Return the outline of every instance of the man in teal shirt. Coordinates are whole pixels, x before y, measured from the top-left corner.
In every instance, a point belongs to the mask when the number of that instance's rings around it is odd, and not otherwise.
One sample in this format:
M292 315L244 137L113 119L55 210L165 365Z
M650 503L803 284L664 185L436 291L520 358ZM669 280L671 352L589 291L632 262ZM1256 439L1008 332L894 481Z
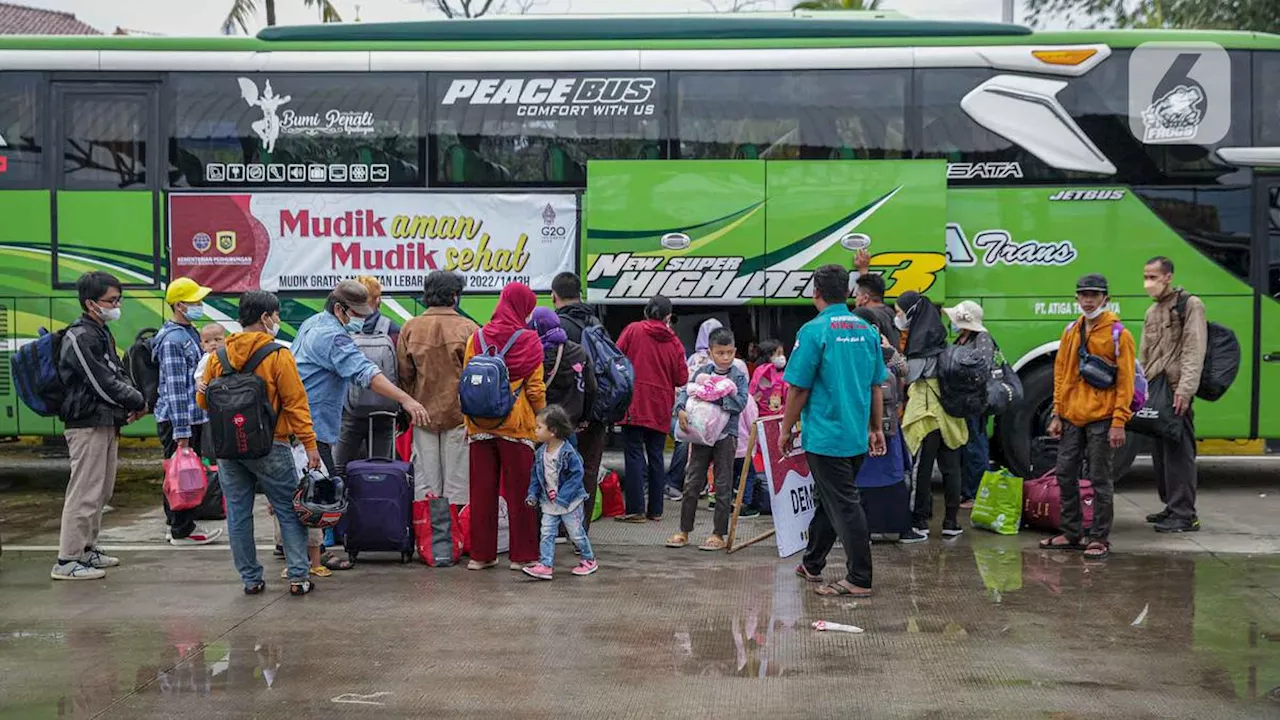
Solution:
M820 314L801 328L784 377L791 386L782 423L780 450L785 456L791 449L796 422L803 420L802 446L814 480L819 506L810 525L807 550L796 574L819 583L826 559L838 536L847 555L845 579L817 588L818 595L864 597L871 596L872 562L868 528L854 480L867 452L877 456L886 453L882 424L882 395L880 386L885 374L879 331L847 309L849 272L838 265L824 265L813 274L814 302Z

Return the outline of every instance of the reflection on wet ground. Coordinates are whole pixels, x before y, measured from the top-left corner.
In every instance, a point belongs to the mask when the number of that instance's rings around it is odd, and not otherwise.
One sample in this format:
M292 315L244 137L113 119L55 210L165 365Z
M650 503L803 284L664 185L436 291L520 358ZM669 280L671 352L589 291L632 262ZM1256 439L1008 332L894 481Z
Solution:
M126 565L102 583L51 584L45 556L5 555L0 587L0 718L80 717L149 718L191 717L506 716L680 717L716 715L804 717L1280 717L1280 559L1270 557L1118 554L1104 563L1022 549L1017 539L970 534L954 545L876 546L877 596L865 601L820 598L791 572L794 564L756 548L729 557L632 547L602 547L600 574L540 584L503 569L480 573L372 563L321 583L318 592L303 599L288 598L279 582L260 598L241 596L225 555L154 552L125 555ZM813 620L831 620L864 627L865 634L815 633Z

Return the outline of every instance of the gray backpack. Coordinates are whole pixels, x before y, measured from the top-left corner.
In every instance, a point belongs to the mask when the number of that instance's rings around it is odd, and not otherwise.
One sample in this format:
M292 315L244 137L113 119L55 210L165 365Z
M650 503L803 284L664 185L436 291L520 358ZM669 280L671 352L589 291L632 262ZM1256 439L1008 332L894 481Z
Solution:
M379 368L388 381L398 386L398 371L396 348L389 334L390 320L382 316L377 324L373 334L357 333L351 337L359 350ZM389 412L394 413L398 411L398 405L394 400L381 396L371 389L350 385L344 405L344 413L356 418L368 418L372 413Z

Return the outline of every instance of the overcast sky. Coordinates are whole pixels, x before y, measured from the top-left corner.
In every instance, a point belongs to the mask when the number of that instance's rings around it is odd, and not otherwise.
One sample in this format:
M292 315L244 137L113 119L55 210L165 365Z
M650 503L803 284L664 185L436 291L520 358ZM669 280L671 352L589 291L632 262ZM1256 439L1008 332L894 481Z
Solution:
M224 0L12 0L17 3L74 13L81 20L105 32L111 32L116 26L170 35L216 35L232 3ZM532 2L536 13L628 13L644 6L646 12L707 12L710 8L707 0L506 0L510 6ZM919 18L999 21L1001 14L1002 0L887 0L885 7ZM440 17L432 0L350 0L333 0L345 20L354 19L358 13L363 21L419 20ZM304 9L302 0L276 0L279 24L315 23L315 13ZM761 0L754 7L765 10L786 10L793 4L793 0ZM709 0L723 9L743 0Z

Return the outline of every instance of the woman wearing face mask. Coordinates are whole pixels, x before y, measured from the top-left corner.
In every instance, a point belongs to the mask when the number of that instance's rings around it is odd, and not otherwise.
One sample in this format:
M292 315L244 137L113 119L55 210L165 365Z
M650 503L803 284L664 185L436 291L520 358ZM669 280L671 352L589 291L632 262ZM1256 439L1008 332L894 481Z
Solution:
M972 508L982 477L989 468L989 441L986 428L989 415L984 412L964 418L968 429L969 439L962 449L962 508ZM958 332L955 345L972 345L982 357L991 359L993 368L999 366L996 362L997 348L991 335L983 324L983 308L975 302L967 300L945 310L953 328Z
M886 454L878 456L868 455L859 469L855 479L860 501L867 519L869 532L875 535L896 535L899 543L910 544L926 541L928 537L912 529L913 522L911 501L912 489L911 476L912 460L902 433L900 413L904 394L904 382L908 369L906 360L885 335L881 334L881 349L889 375L882 385L886 447Z
M947 345L947 335L937 306L914 291L907 291L900 296L896 305L895 326L906 333L906 346L908 398L902 429L910 452L916 457L915 488L912 529L919 535L928 536L933 509L932 496L932 473L936 462L943 476L945 497L945 515L942 530L943 537L955 537L962 533L957 517L961 498L961 450L968 440L968 430L964 420L948 415L942 407L938 374L938 362Z
M544 349L537 332L526 327L538 302L535 294L526 284L514 283L504 287L490 321L469 338L464 357L464 367L474 356L487 351L496 355L510 343L504 358L516 403L506 418L495 420L466 417L470 456L471 558L468 569L481 570L497 565L499 492L505 498L510 526L510 546L508 556L512 570L520 570L539 559L539 535L536 511L525 503L534 456L536 413L546 407L546 390L544 367Z

